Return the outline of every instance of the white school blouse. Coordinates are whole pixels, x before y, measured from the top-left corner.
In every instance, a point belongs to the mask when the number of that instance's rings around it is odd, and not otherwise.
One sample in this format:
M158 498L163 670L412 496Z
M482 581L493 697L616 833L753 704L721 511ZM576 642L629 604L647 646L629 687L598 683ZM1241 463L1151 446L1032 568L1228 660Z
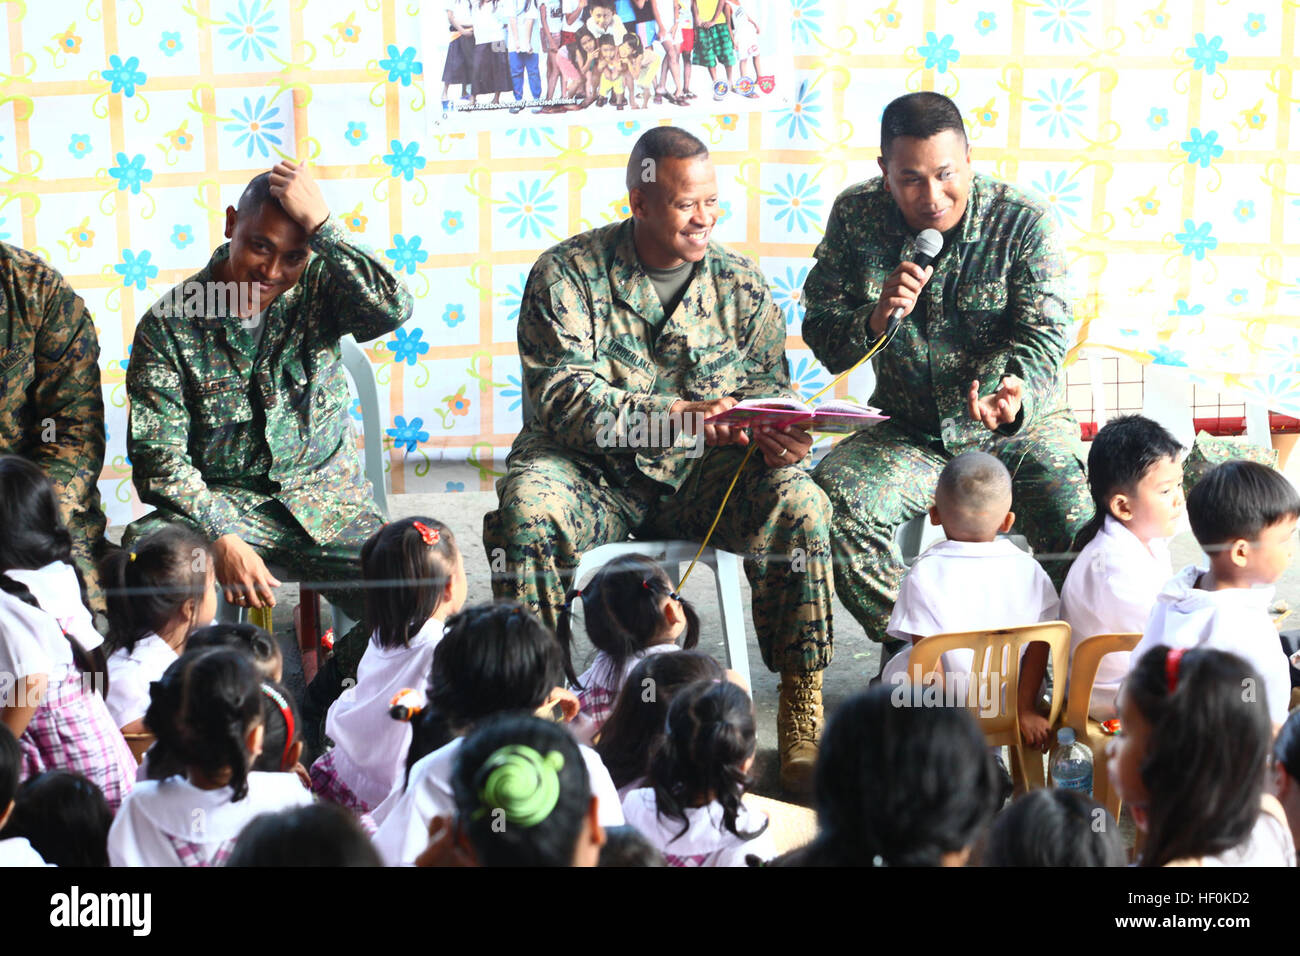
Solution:
M1198 590L1194 585L1207 570L1193 565L1185 568L1169 580L1157 599L1146 625L1143 637L1132 653L1131 665L1135 665L1148 650L1161 645L1173 648L1212 648L1234 654L1246 660L1262 679L1272 722L1280 726L1287 718L1291 688L1289 662L1267 610L1274 597L1274 587L1230 588L1213 591Z
M165 671L180 655L155 633L150 632L137 641L130 652L124 646L114 651L107 659L109 689L106 704L116 726L123 727L143 718L151 702L150 683L161 679Z
M752 854L765 861L778 856L770 825L755 837L745 840L724 827L722 805L715 800L703 807L685 809L688 828L681 836L676 836L682 829L682 821L658 815L654 790L650 787L631 791L624 800L623 808L627 823L639 831L647 840L664 854L670 866L687 867L740 867L746 865L745 856ZM767 821L766 815L742 803L742 810L736 821L737 829L743 832L755 832Z
M436 816L449 816L455 813L452 779L456 755L464 738L456 738L443 747L425 756L412 767L408 785L403 793L400 782L388 799L372 814L381 824L374 838L375 845L387 865L394 866L412 863L427 846L429 822ZM625 822L617 791L599 755L589 747L578 745L588 771L592 794L598 798L598 820L603 827L618 826Z
M0 868L35 867L49 867L54 865L46 862L24 836L5 839L0 839Z
M1102 634L1142 632L1158 595L1173 574L1167 539L1152 539L1149 549L1121 522L1107 514L1099 532L1079 553L1067 576L1061 591L1061 616L1071 627L1071 659L1081 641ZM1099 664L1090 701L1090 715L1098 721L1116 717L1115 699L1120 685L1130 666L1130 652L1114 652L1103 657Z
M8 700L17 679L44 674L51 685L61 683L75 670L71 647L52 615L0 590L0 703Z
M73 566L65 562L53 562L39 569L12 569L4 572L9 577L26 585L41 608L54 617L63 630L74 637L85 650L90 651L100 646L104 640L95 628L90 611L82 602L80 587Z
M211 860L227 840L235 839L249 822L259 814L312 804L313 798L294 773L251 772L248 776L248 793L241 801L232 801L233 790L229 786L213 790L200 789L183 777L173 776L161 781L138 782L122 803L109 832L108 847L111 866L175 867L182 865L171 839L199 845L204 859Z
M335 744L333 766L340 779L358 797L372 808L382 802L402 776L413 731L409 723L395 720L389 714L392 698L405 688L414 690L420 704L424 703L434 651L444 633L443 619L435 617L429 619L404 648L382 648L373 636L359 664L356 684L345 690L329 709L326 720L326 734Z
M886 631L893 638L923 638L938 634L1012 627L1056 619L1060 604L1053 584L1035 559L1004 537L990 542L941 541L929 547L913 564L904 579ZM973 651L957 650L942 655L943 672L969 674L973 665ZM886 683L912 677L908 671L911 647L888 661L881 680Z
M570 723L570 729L581 743L590 745L614 707L618 696L634 668L648 655L680 651L680 646L674 643L663 643L650 646L628 657L620 673L615 673L610 656L603 651L597 651L591 665L578 679L581 690L575 691L581 706L580 714Z

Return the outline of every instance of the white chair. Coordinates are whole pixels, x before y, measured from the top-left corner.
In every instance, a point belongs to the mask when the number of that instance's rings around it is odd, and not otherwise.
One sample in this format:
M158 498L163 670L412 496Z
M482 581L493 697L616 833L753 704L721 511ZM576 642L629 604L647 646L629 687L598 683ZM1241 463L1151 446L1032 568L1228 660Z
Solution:
M696 566L704 565L712 569L715 577L728 667L735 671L748 686L752 688L748 663L748 649L739 581L741 558L733 553L706 546ZM675 588L679 585L683 566L689 564L699 547L698 543L686 541L629 540L601 545L583 554L573 577L576 586L605 563L627 554L641 554L663 565Z
M901 551L904 565L910 567L919 555L936 542L946 540L942 527L930 524L928 512L925 512L899 526L895 535L895 541ZM1019 534L999 535L1005 537L1026 553L1033 553L1025 537Z
M362 413L365 473L372 487L374 498L386 521L389 513L387 503L378 397L373 368L363 350L350 334L340 338L340 347L344 368L357 393ZM229 605L219 593L217 619L224 622L246 621L248 609ZM335 635L340 637L348 632L356 623L337 606L331 604ZM306 615L313 620L303 620L304 640L313 642L311 648L303 647L304 653L315 648L319 638L319 613ZM303 604L317 605L315 592L305 588L301 596ZM268 568L276 578L283 581L288 577L283 567L273 566Z

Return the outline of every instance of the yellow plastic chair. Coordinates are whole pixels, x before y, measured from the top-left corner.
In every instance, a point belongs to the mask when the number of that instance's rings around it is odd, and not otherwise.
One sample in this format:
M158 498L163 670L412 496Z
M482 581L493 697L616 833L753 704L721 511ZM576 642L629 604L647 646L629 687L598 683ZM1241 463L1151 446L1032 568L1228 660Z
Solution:
M1117 633L1093 636L1081 642L1074 652L1069 670L1070 690L1059 726L1073 728L1078 741L1088 746L1093 755L1093 796L1118 821L1120 808L1119 795L1110 788L1105 750L1109 738L1101 728L1100 722L1090 718L1088 711L1096 674L1103 656L1116 652L1131 652L1141 639L1141 633Z
M1020 650L1031 643L1044 642L1049 644L1052 674L1066 674L1070 647L1070 626L1064 621L1052 621L1010 628L937 635L922 639L912 647L909 676L920 674L923 684L930 684L940 670L941 655L948 651L966 649L974 651L974 664L965 704L972 709L989 745L1009 748L1013 781L1018 794L1045 785L1042 754L1036 751L1026 751L1022 744L1017 710ZM1063 707L1063 680L1058 678L1054 683L1048 720L1054 726ZM1000 673L1004 659L1012 663L1008 673Z

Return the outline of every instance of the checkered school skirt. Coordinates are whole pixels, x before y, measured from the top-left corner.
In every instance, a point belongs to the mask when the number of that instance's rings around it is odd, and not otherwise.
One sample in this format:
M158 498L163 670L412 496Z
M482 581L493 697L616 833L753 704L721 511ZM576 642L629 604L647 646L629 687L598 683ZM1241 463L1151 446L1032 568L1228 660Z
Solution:
M332 748L323 754L314 762L309 770L313 793L321 800L339 805L353 812L356 816L363 830L372 838L378 830L370 811L374 808L354 794L350 788L341 780L334 765L334 758L337 752L337 748Z
M24 780L48 770L63 769L81 773L100 788L114 814L133 786L138 766L120 730L115 724L101 696L86 686L80 673L74 672L65 680L48 688L19 742L23 757L20 779Z
M167 834L168 839L179 859L181 866L189 868L222 867L232 853L237 840L233 838L221 842L211 857L206 856L207 844L188 842Z

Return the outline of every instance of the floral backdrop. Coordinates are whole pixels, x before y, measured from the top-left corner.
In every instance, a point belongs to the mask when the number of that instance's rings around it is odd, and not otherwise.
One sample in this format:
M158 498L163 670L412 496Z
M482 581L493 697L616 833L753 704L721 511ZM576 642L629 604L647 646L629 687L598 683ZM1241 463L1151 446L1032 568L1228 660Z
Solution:
M438 132L429 122L440 77L424 75L420 17L444 16L443 5L371 0L90 0L5 3L0 53L0 238L36 251L64 273L95 316L102 352L109 450L101 487L114 524L142 511L130 484L123 374L137 317L160 293L201 266L222 237L223 213L247 180L282 156L310 160L332 208L355 238L384 254L417 295L414 318L394 335L366 345L379 385L385 449L393 491L489 489L521 420L515 326L523 284L535 255L564 236L628 215L622 177L627 150L656 114L625 112L579 127L530 123L508 131ZM784 106L750 112L751 102L728 97L717 114L688 121L713 151L723 195L717 238L758 260L787 319L792 375L808 393L830 380L802 343L800 291L830 203L843 186L875 174L880 109L902 91L933 88L953 96L967 119L978 168L1039 190L1063 225L1071 259L1079 344L1139 362L1182 367L1195 381L1299 415L1300 174L1288 169L1300 149L1300 93L1293 78L1298 6L1287 0L1138 0L897 0L787 0L795 73ZM869 371L840 384L839 394L868 397Z

